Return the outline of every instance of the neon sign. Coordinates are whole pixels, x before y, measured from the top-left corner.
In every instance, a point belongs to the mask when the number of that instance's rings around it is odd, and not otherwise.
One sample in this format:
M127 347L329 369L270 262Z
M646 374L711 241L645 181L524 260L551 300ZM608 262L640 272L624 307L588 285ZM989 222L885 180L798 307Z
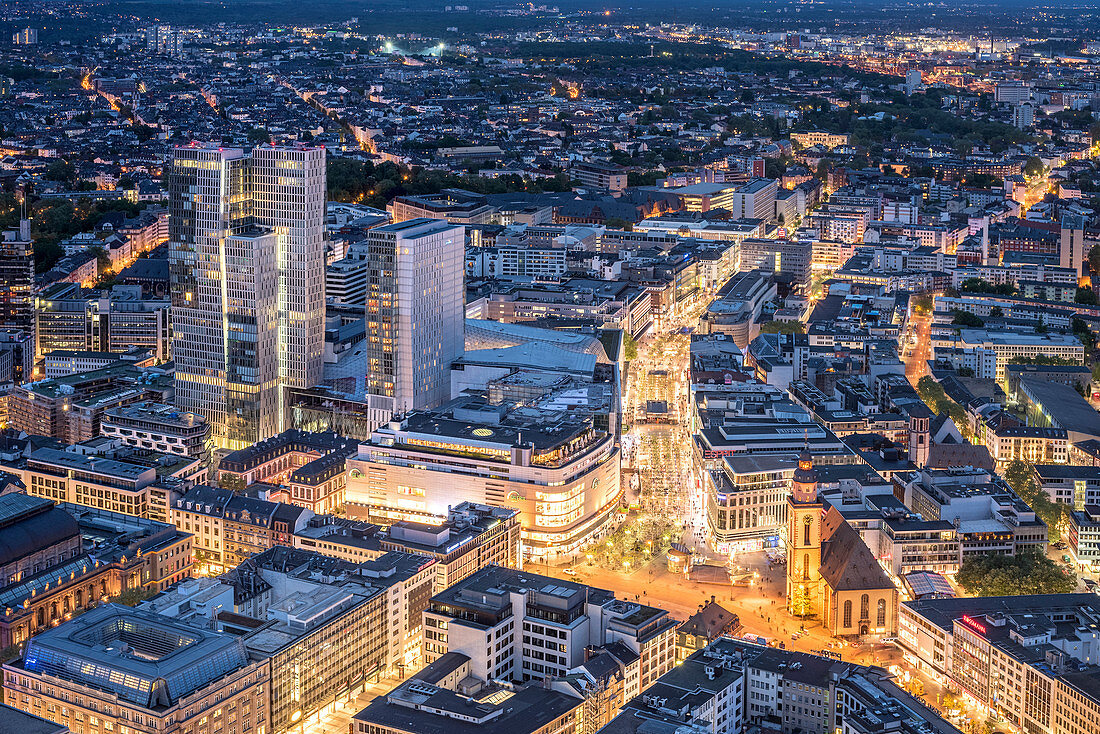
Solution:
M969 627L981 633L985 634L987 630L986 626L968 615L963 615L960 620Z

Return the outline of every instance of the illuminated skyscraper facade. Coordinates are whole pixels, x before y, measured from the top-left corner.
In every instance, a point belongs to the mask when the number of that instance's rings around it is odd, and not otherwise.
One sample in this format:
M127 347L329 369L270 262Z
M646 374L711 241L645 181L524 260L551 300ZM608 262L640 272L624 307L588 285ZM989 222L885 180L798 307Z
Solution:
M169 184L170 210L169 236L173 315L173 353L176 363L176 403L181 409L203 415L211 425L214 445L231 449L243 448L282 431L285 388L307 387L321 381L323 365L325 150L313 147L278 148L267 146L251 151L193 144L176 150Z

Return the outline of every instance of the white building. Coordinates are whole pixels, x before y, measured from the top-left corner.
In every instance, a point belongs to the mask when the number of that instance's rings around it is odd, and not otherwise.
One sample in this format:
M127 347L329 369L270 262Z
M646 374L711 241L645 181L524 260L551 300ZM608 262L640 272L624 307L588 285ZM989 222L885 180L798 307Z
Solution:
M624 681L625 698L630 698L645 690L674 666L677 622L663 610L638 603L615 599L613 592L522 571L489 566L432 598L424 614L424 660L428 664L453 651L471 658L471 675L483 681L493 679L524 681L559 678L586 660L586 650L619 643L637 656Z
M508 412L504 406L470 400L447 410L414 412L375 431L369 441L360 445L357 457L348 459L347 510L350 517L364 517L384 525L405 519L437 525L447 517L449 508L463 501L519 509L524 547L532 555L570 554L604 530L618 510L622 494L619 475L620 457L613 434L595 429L590 418L562 416L551 425L541 413L537 419Z

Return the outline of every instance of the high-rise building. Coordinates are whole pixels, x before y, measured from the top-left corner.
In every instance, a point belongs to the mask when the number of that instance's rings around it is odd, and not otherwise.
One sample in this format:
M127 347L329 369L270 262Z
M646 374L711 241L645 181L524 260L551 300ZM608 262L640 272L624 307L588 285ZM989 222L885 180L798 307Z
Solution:
M27 27L16 31L13 35L13 44L18 45L36 45L38 42L38 32L37 28Z
M372 415L380 424L396 413L436 407L450 398L450 365L464 354L464 228L441 220L417 218L372 229L368 233L370 268L367 275L366 314L367 352L367 387Z
M35 323L34 299L33 290L35 279L34 252L30 234L30 221L22 218L18 229L6 231L0 237L0 329L19 330L33 336ZM24 380L23 369L16 369L14 377L17 382Z
M323 362L325 151L321 147L257 148L249 156L243 150L193 144L176 150L170 181L170 249L177 406L204 416L210 423L215 446L237 449L258 442L281 431L284 387L307 387L320 381Z

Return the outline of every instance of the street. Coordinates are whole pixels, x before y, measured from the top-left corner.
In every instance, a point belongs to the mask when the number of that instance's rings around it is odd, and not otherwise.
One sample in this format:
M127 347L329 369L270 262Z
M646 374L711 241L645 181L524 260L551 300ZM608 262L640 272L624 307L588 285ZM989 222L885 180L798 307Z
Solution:
M916 343L911 345L905 345L902 350L901 358L905 366L905 373L911 384L915 387L921 378L929 373L928 362L932 357L932 351L930 335L931 323L931 315L921 316L914 313L910 320L910 333L916 336Z

